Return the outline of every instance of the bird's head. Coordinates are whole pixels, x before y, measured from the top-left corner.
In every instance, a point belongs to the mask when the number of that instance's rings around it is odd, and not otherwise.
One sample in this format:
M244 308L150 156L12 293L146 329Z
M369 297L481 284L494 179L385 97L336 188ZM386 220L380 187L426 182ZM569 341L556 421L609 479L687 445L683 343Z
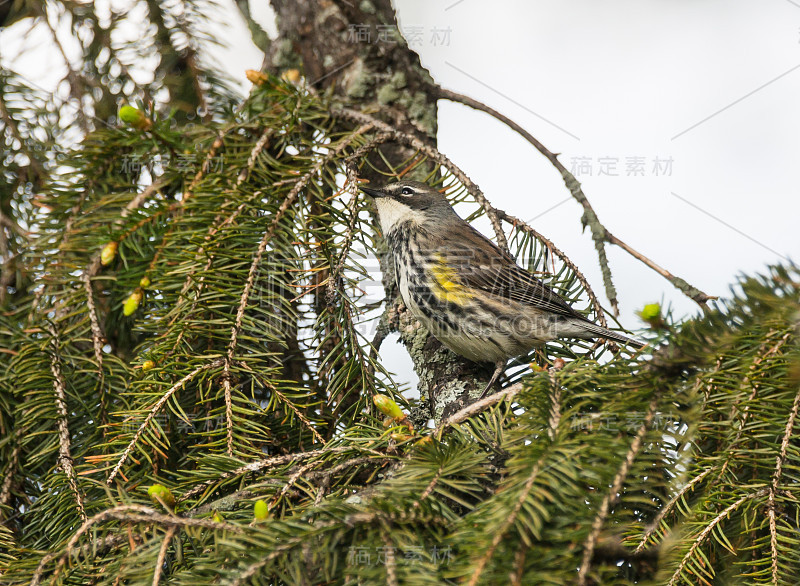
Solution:
M430 222L444 221L452 217L455 213L444 195L432 187L424 183L416 181L398 181L379 188L360 187L360 189L375 200L383 232L387 234L400 224L411 221L421 225Z

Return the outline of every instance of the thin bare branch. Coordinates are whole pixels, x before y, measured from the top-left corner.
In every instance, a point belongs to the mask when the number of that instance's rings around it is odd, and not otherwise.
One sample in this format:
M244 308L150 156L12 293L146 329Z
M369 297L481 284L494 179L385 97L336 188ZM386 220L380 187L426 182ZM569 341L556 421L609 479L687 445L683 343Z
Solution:
M440 438L444 430L448 427L457 425L469 418L497 404L506 399L511 399L524 389L521 382L520 382L471 404L455 413L439 424L432 434L435 437Z
M152 586L158 586L166 555L172 540L177 530L175 526L169 526L166 532L161 545L155 566L154 571Z
M580 203L584 210L583 222L590 227L600 262L607 293L615 313L618 314L618 310L615 289L610 277L610 270L604 247L604 241L618 246L671 282L675 287L702 306L708 301L717 298L708 295L663 268L610 233L600 221L575 177L558 159L558 155L552 152L520 125L498 111L479 101L459 93L437 87L433 89L440 98L458 102L491 115L511 128L524 138L549 160L559 172L572 196Z

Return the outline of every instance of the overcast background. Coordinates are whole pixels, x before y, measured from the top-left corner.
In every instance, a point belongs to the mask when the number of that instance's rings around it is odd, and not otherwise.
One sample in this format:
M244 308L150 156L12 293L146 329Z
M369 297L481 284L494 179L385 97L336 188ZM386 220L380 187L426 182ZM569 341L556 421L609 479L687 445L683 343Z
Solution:
M725 296L738 274L764 271L768 264L798 259L800 202L797 172L800 155L800 3L787 0L644 0L498 1L490 3L473 0L395 0L401 31L414 36L412 46L439 85L477 98L514 119L556 153L575 174L599 216L611 232L664 267L709 294ZM460 105L440 101L438 148L465 171L496 206L527 220L575 261L598 292L604 290L591 237L580 229L581 207L569 195L558 173L534 148L498 121ZM622 324L633 329L642 326L634 312L651 301L669 304L677 317L698 313L698 308L661 277L619 249L610 246L609 257L619 296ZM44 29L15 26L0 32L0 60L48 90L64 71ZM225 51L217 51L221 65L248 91L244 70L260 68L263 56L248 40L249 34L232 2L220 2L218 37L232 41ZM406 381L417 382L404 349L388 343L382 351L384 363ZM267 0L253 12L268 32L275 31Z

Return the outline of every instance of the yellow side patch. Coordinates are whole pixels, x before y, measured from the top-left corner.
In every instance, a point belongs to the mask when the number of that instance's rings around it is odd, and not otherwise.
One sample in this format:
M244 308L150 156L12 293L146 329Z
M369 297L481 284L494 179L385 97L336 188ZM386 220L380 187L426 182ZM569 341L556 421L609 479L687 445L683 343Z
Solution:
M463 285L457 282L455 272L446 262L444 258L440 253L435 256L435 261L430 268L436 285L431 289L438 300L460 305L464 305L472 296Z

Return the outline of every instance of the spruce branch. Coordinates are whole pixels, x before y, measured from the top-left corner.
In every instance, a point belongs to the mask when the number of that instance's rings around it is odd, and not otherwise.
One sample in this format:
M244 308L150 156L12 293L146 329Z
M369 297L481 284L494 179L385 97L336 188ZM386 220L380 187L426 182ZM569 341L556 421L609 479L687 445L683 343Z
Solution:
M277 389L277 387L255 371L246 365L246 363L240 361L250 372L257 379L287 406L320 443L324 445L328 442L321 436L309 419L295 406L293 402Z
M86 521L86 514L82 494L77 482L77 477L73 465L73 460L71 454L71 436L69 428L68 415L66 400L66 386L62 371L59 353L59 339L55 326L50 325L49 330L51 338L50 367L53 378L53 387L55 398L56 410L58 415L57 424L59 443L59 463L67 478L67 482L74 496L77 509L82 520Z
M773 583L777 585L779 582L778 565L778 555L777 530L775 506L775 498L783 472L783 468L786 461L788 447L794 432L794 428L800 408L800 390L795 397L790 414L787 420L785 431L781 442L779 454L776 457L776 464L769 490L767 505L767 511L769 519L770 541Z
M18 443L15 443L10 455L5 471L2 484L0 487L0 510L8 505L15 477L18 471L20 451L20 447Z
M757 491L745 494L729 505L713 518L693 540L692 544L687 552L684 556L666 586L671 586L679 580L687 565L693 558L695 551L702 545L713 530L733 512L746 502L761 498L769 493L769 488L764 488Z
M387 458L386 454L379 451L359 446L350 447L346 446L332 447L325 446L325 448L306 452L298 452L279 456L275 456L252 462L228 472L221 473L215 478L195 485L176 499L178 503L186 500L202 492L214 484L237 476L260 471L293 462L330 454L344 453L354 451L370 454L379 458Z
M532 490L535 482L545 462L547 454L545 452L534 464L508 516L500 527L496 532L486 553L479 559L472 576L468 584L470 586L477 586L481 575L497 549L511 527L515 522L517 518Z
M263 149L267 147L274 131L275 130L269 127L265 127L261 136L252 149L245 166L240 171L236 179L235 188L239 188L242 184L245 181L255 165Z
M94 526L109 520L115 520L159 525L168 528L176 528L195 527L216 530L222 530L234 533L244 533L244 528L233 524L215 521L211 519L194 519L162 514L149 507L140 505L119 505L100 512L85 520L76 532L72 535L58 559L51 581L56 581L70 556L76 551L76 547L80 539ZM56 556L55 551L43 556L33 575L30 586L36 586L40 583L45 568Z
M735 449L739 444L743 436L750 413L751 408L760 388L756 376L757 370L765 360L774 355L791 339L791 332L788 332L775 343L771 343L772 338L780 332L771 329L766 335L749 368L747 375L742 378L741 389L751 386L751 392L739 416L740 422L736 427L736 434L733 440L729 443L728 448L725 452L725 460L717 475L718 479L722 479L735 455ZM732 403L729 419L733 420L739 413L739 400Z
M157 414L175 392L182 388L186 383L194 378L197 374L224 365L224 359L216 359L206 364L199 366L182 378L165 392L154 405L150 408L147 416L138 429L133 438L125 449L114 467L107 480L107 484L111 484L116 475L136 445L139 439L156 414Z
M708 467L681 487L666 504L662 506L654 519L649 523L633 553L638 554L644 550L649 539L655 531L659 529L661 522L686 495L710 473L715 469L712 467Z
M100 419L103 429L104 436L107 422L107 416L103 362L103 341L104 337L99 324L94 298L94 293L90 276L88 271L82 271L81 278L87 298L87 308L90 320L92 337L92 342L98 375L97 387L99 391Z
M621 464L611 484L611 488L606 494L599 508L591 527L591 531L584 543L582 561L578 573L578 585L583 586L587 583L588 575L598 538L611 508L619 498L624 484L635 459L642 447L643 440L653 421L658 405L660 393L656 393L651 401L647 414L642 424L639 428L624 459Z

